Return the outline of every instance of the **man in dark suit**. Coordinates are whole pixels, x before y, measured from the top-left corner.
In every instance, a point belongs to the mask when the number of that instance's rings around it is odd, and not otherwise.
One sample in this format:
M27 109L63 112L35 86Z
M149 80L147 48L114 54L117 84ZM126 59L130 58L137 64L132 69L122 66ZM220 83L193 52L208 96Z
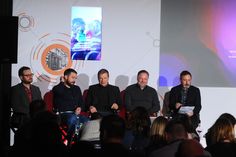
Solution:
M11 126L15 128L19 128L20 127L29 120L29 113L30 103L34 100L41 100L42 98L40 88L31 84L33 81L33 73L32 73L30 68L25 66L24 66L19 69L18 74L19 78L21 79L21 83L20 83L16 85L11 88L11 104L13 112L13 114L11 118Z
M194 129L196 129L199 123L200 123L200 119L199 115L201 108L201 99L200 92L199 88L196 87L191 85L192 77L191 73L188 71L182 71L180 74L180 80L181 84L176 86L171 89L170 94L169 100L170 102L169 106L172 111L173 111L174 115L174 117L178 116L182 114L187 114L191 121ZM190 106L194 107L194 109L183 113L181 109L181 107L185 107L186 106Z
M118 111L118 110L121 105L121 101L120 91L118 87L113 85L110 85L109 82L109 74L108 70L104 69L102 69L98 71L98 79L99 83L94 85L92 85L89 87L87 99L86 98L87 107L89 107L89 110L91 113L98 112L104 116L112 113Z

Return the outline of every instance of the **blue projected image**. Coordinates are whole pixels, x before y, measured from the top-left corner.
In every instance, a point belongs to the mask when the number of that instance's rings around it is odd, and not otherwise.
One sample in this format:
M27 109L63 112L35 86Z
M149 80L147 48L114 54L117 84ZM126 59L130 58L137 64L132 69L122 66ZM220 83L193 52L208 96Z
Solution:
M71 59L74 60L101 60L101 53L102 33L102 29L101 25L102 15L101 8L97 7L72 7L71 30Z

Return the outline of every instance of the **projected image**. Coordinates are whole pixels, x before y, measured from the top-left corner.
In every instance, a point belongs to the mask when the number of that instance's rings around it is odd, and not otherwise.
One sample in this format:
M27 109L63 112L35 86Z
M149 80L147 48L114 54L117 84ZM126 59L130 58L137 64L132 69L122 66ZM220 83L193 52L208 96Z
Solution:
M101 60L101 55L102 35L102 21L102 15L101 8L97 7L72 7L71 29L71 59L74 60Z
M158 81L160 86L174 86L179 83L179 73L183 70L189 70L193 74L194 84L201 87L236 87L236 74L235 70L236 66L236 39L235 41L236 31L235 29L236 25L235 18L236 12L235 8L236 2L235 0L228 0L226 4L225 1L220 0L198 1L192 0L188 3L183 3L181 9L175 9L175 5L180 2L170 1L163 1L162 8L160 48L160 76L166 79ZM198 5L198 9L194 8Z

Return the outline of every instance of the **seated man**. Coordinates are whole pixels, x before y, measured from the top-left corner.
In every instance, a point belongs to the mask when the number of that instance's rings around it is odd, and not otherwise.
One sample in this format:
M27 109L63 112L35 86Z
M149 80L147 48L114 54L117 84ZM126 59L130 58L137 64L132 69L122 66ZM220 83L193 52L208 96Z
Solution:
M184 113L185 114L187 114L190 118L193 126L195 130L200 122L199 113L201 109L201 99L200 92L199 88L196 87L191 85L192 76L190 72L186 71L182 71L180 74L180 80L181 84L172 88L170 92L169 99L169 106L172 111L173 109L174 115L172 116L179 116L179 114L183 114L179 111L181 107L188 106L194 107L195 108L191 111Z
M141 106L145 108L151 116L157 116L157 113L160 109L160 104L159 100L158 95L155 89L147 85L149 76L149 74L146 70L142 70L138 72L137 77L137 83L129 86L125 89L125 104L128 112L130 112L136 108L136 107Z
M98 78L99 84L96 84L89 87L88 93L86 101L87 105L89 108L89 110L91 113L98 112L104 116L112 113L117 112L122 101L120 95L120 91L118 87L116 86L110 85L108 81L109 81L109 72L105 69L100 69L98 73Z
M73 134L76 129L76 125L78 124L78 120L82 123L88 120L86 117L82 116L78 116L83 108L84 104L80 87L76 85L75 84L75 80L77 77L77 72L73 69L68 69L64 71L64 80L65 81L61 82L52 89L53 93L53 95L54 111L59 113L61 120L62 123L67 125L68 129L67 131L69 143L71 139Z
M21 79L21 83L20 83L16 85L11 88L11 105L13 110L13 114L11 118L11 127L18 128L19 128L27 122L29 121L30 117L29 113L30 109L30 103L35 100L42 100L41 92L39 88L39 87L32 85L33 79L33 73L32 73L30 68L25 66L24 66L20 68L18 72L19 78Z

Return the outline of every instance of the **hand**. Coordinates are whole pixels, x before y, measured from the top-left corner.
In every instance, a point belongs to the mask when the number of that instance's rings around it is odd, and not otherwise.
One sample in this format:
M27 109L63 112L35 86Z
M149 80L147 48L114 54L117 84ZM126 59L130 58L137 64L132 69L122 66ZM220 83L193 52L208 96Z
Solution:
M96 107L92 106L91 105L89 109L91 113L93 113L97 112L97 111Z
M78 115L81 113L81 107L77 107L75 111L75 114Z
M175 104L176 109L178 109L183 105L180 103L176 103L176 106Z
M114 104L111 106L111 109L113 109L117 110L119 107L116 103L112 103Z
M193 115L193 111L191 111L187 113L188 117L194 116Z
M157 117L157 113L151 113L150 116L153 117Z

